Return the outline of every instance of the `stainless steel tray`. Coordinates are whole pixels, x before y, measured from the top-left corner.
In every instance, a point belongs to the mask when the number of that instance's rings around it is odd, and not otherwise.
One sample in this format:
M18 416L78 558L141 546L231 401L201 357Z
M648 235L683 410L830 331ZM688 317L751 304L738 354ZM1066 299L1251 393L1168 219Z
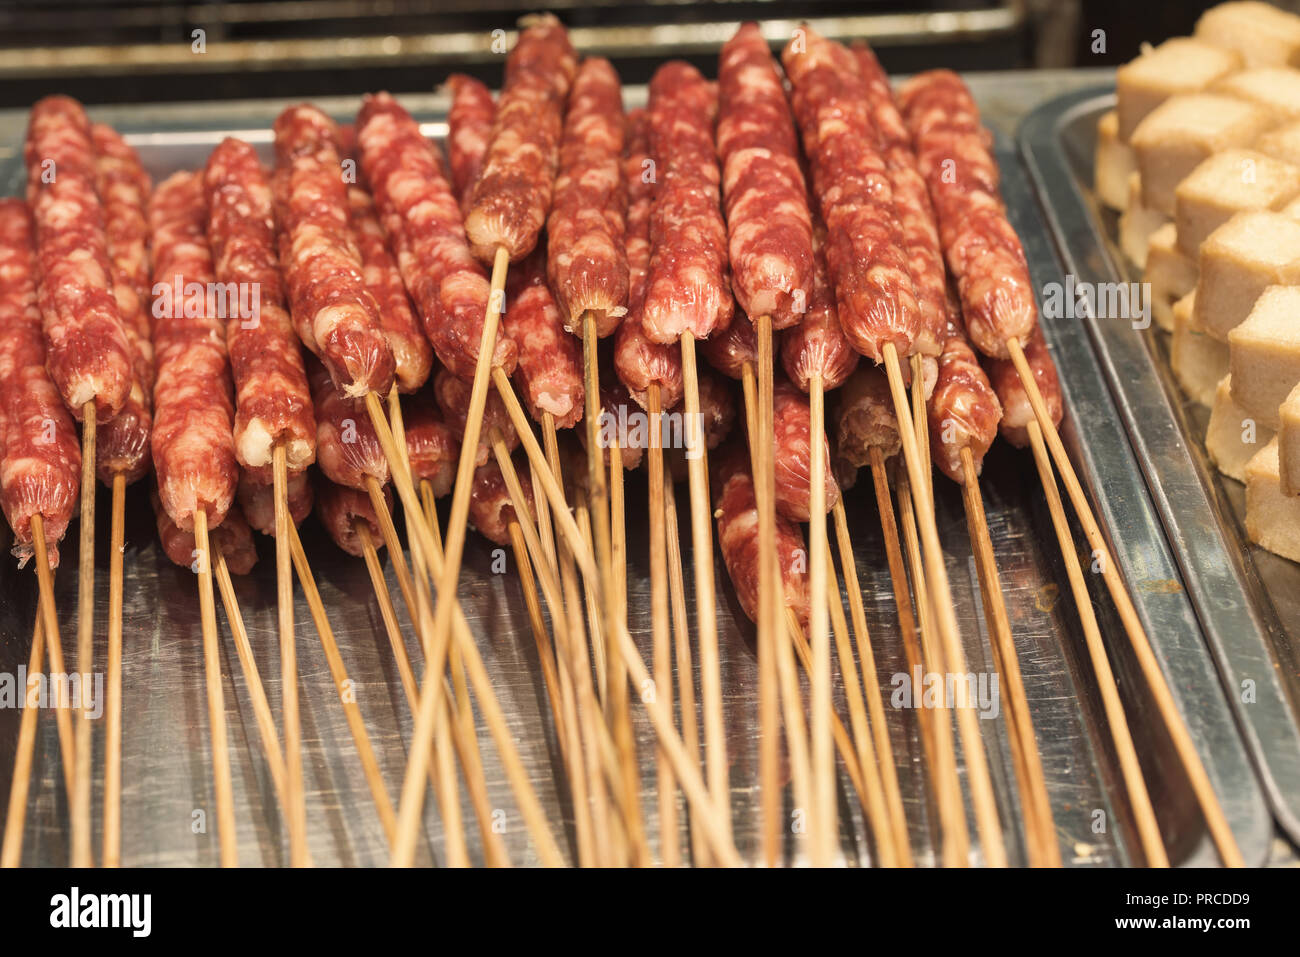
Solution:
M989 456L982 487L1065 862L1085 866L1128 864L1136 841L1049 520L1030 457L1000 443ZM157 547L147 499L137 487L128 499L124 745L124 863L211 866L217 859L213 832L193 834L192 811L211 807L209 758L195 587L191 574L170 564ZM1247 861L1259 864L1267 855L1272 825L1184 592L1142 584L1178 582L1177 570L1090 347L1077 329L1050 328L1071 413L1064 435L1114 537L1114 545ZM491 547L471 535L459 593L530 773L563 843L569 836L567 795L556 784L557 761L525 612L513 570L493 575ZM317 863L376 865L387 859L383 838L304 602L297 605L311 848ZM411 727L363 565L335 549L313 519L302 532L392 796L398 793ZM230 132L267 146L270 122L285 103L255 103L108 108L91 111L128 135L155 176L201 165L212 146ZM734 814L741 855L756 859L758 802L753 631L734 601L719 561L719 620ZM1122 640L1117 640L1115 668L1173 860L1205 865L1217 860L1169 743L1162 734ZM285 864L285 839L223 617L220 613L242 862ZM886 700L892 676L906 671L873 498L862 484L845 496ZM959 491L940 477L936 484L939 526L971 669L992 670ZM24 862L54 865L66 862L65 813L52 720L42 718ZM914 712L890 711L889 722L918 864L934 862L933 832ZM264 541L262 563L236 586L273 708L278 708L273 561ZM1010 142L999 141L1007 198L1039 286L1062 271ZM34 576L0 562L0 670L13 671L27 653L34 602ZM1012 862L1024 862L1015 780L1002 721L982 722ZM650 632L645 530L630 521L630 626L647 657ZM507 812L507 840L516 863L536 861L486 734L482 737L492 802ZM22 114L0 114L0 193L19 192ZM871 847L846 781L841 780L842 844L848 863L868 864ZM638 712L636 728L651 845L658 846L651 731ZM434 135L445 133L445 98L427 95L402 98ZM7 794L18 714L0 711L0 794ZM73 634L76 578L65 569L56 581L65 636ZM425 861L442 857L442 827L431 807L426 818ZM645 508L645 484L639 473L628 478L629 516ZM1105 594L1094 594L1107 635L1122 635ZM108 502L101 495L98 568L106 568ZM320 101L342 121L355 115L355 97ZM64 569L76 568L76 534L64 543ZM97 616L107 614L106 577L100 574ZM472 856L481 859L472 826L468 834ZM1087 442L1081 444L1074 423L1086 424ZM1094 830L1097 810L1104 812L1105 830Z
M1183 396L1170 371L1167 335L1155 327L1137 332L1129 322L1088 319L1079 323L1094 346L1153 497L1228 696L1277 819L1293 840L1300 841L1300 672L1296 658L1300 636L1300 567L1250 544L1244 532L1244 488L1219 474L1206 457L1203 440L1209 412ZM1048 102L1024 119L1018 140L1067 271L1082 282L1141 281L1141 270L1125 258L1117 244L1117 217L1097 204L1092 192L1096 121L1114 105L1113 87L1075 92Z

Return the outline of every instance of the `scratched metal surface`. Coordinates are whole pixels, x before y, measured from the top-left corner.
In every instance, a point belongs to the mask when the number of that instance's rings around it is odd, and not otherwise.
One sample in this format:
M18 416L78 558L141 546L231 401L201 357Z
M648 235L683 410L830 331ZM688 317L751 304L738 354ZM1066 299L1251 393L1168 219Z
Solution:
M1062 854L1067 864L1087 866L1128 864L1136 843L1042 494L1030 456L999 444L988 456L983 484L993 540L1047 780ZM123 858L127 865L213 865L217 858L195 578L160 555L146 497L135 488L129 493L125 595ZM495 574L490 546L471 535L459 595L526 766L566 851L571 854L571 814L557 774L558 759L512 558L504 574ZM303 599L295 608L299 648L310 847L317 864L377 865L387 860L383 834ZM391 797L399 793L411 723L363 564L339 552L312 519L302 533ZM129 133L155 175L199 166L220 137L231 131L265 147L279 102L98 109L91 113ZM718 614L735 834L743 857L757 858L756 674L752 628L740 613L718 561ZM285 864L286 842L223 612L218 611L242 863ZM1187 786L1136 685L1131 664L1117 644L1116 668L1172 859L1183 864L1215 860ZM869 477L845 496L874 648L888 708L892 675L906 671ZM1210 700L1206 757L1248 861L1264 859L1269 821L1233 727L1218 720L1220 705ZM992 667L960 498L954 485L936 478L938 520L970 670L990 672ZM66 814L53 721L41 716L23 863L57 865L67 861ZM889 709L888 719L917 863L933 863L936 842L914 710ZM273 549L263 540L259 566L236 588L272 707L279 707ZM27 656L34 605L34 575L0 564L0 674L12 674ZM1012 862L1024 862L1018 799L1004 724L1000 719L981 722ZM1018 160L1004 142L1001 151L1016 226L1024 235L1038 286L1060 272L1030 192L1012 171ZM1076 354L1083 374L1066 367L1068 399L1114 444L1120 431L1089 356ZM628 522L630 626L645 656L649 655L648 583L644 521ZM517 864L536 861L485 728L480 727L490 797L504 813L507 843ZM1143 594L1138 602L1175 636L1194 676L1204 672L1204 650L1177 591L1152 612ZM848 863L869 864L872 850L848 782L841 774L842 846ZM651 730L639 709L634 716L651 846L659 847ZM0 115L0 191L18 193L21 114ZM65 645L70 646L75 620L76 532L68 537L56 585ZM0 708L0 796L7 794L19 712ZM434 136L442 134L446 100L430 95L404 98ZM1145 556L1165 555L1164 540L1140 523L1124 526L1124 539ZM428 806L422 861L438 861L442 854L441 823ZM108 497L100 492L97 568L107 569ZM628 516L645 514L645 479L638 473L628 479ZM1117 451L1113 462L1087 461L1086 478L1098 484L1109 467L1132 469ZM1107 598L1094 592L1105 633L1119 633ZM472 858L482 859L467 799L462 799ZM356 99L323 102L339 119L352 118ZM96 615L101 623L107 611L107 575L100 571ZM1195 693L1213 697L1218 690L1195 679ZM1015 100L1014 77L996 93ZM207 831L195 831L198 811L207 813ZM689 542L684 542L693 617ZM689 528L683 486L680 527ZM1079 449L1072 428L1065 441Z

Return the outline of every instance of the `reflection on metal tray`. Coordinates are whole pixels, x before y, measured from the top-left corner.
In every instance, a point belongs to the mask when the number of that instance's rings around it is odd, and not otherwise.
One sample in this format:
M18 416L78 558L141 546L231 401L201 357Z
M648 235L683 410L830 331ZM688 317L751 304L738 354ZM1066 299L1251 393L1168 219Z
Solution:
M982 488L1064 861L1075 866L1119 865L1139 859L1136 838L1051 526L1030 455L998 442L986 461ZM126 563L123 854L125 864L215 864L214 831L193 833L194 811L213 807L194 579L161 556L146 496L136 487L129 495ZM1266 859L1271 823L1128 445L1087 342L1077 328L1053 327L1046 330L1058 357L1069 411L1063 437L1108 528L1138 605L1247 862ZM471 535L459 595L527 768L563 845L571 822L526 616L514 570L494 575L492 548ZM380 864L387 859L385 844L306 606L296 605L311 851L318 864ZM302 532L391 796L399 790L411 725L364 567L336 549L313 519ZM758 783L753 629L739 612L719 561L719 631L736 838L743 858L758 859ZM283 103L94 109L94 118L115 124L140 148L153 175L202 164L213 145L233 130L267 142L269 125ZM1217 860L1186 781L1122 640L1113 639L1113 663L1171 858L1176 863L1211 864ZM285 864L287 844L223 616L219 612L242 862ZM883 690L888 701L893 677L906 671L870 480L847 492L846 501ZM935 506L970 669L988 673L992 666L959 490L939 476ZM42 718L24 854L25 864L66 862L66 815L53 722ZM917 863L935 863L934 829L915 711L889 710L890 730ZM236 586L272 708L279 704L272 550L262 541L262 563ZM1008 206L1025 245L1038 289L1062 272L1014 151L999 141ZM0 670L13 671L27 654L35 592L33 576L5 561L0 570L0 624ZM981 721L1011 862L1024 863L1018 795L1003 722ZM650 655L645 523L628 521L630 626L645 656ZM492 806L507 812L507 843L517 864L536 861L487 734L483 751ZM23 114L0 112L0 192L18 192ZM841 775L842 845L848 863L869 864L872 852L857 803ZM639 710L634 719L651 846L659 846L652 732ZM76 534L68 536L56 586L65 634L72 634L75 604ZM18 714L0 711L0 794L7 794ZM440 132L447 101L430 95L405 99L431 133ZM442 856L441 824L429 800L422 860ZM1093 596L1105 635L1123 635L1103 588ZM628 516L646 509L645 482L639 473L628 476ZM107 567L107 501L101 497L98 568ZM322 103L342 120L356 113L353 97ZM107 612L106 576L99 575L99 621ZM474 861L482 858L472 823L467 836ZM644 89L629 89L629 104L642 100ZM1086 443L1071 423L1086 423Z
M1250 544L1244 532L1244 491L1240 484L1219 474L1203 450L1208 411L1182 395L1168 363L1168 337L1154 326L1144 332L1119 319L1081 322L1095 345L1140 460L1229 697L1278 820L1293 840L1300 841L1300 684L1296 643L1300 638L1300 567ZM1080 282L1139 281L1142 273L1117 248L1116 216L1103 209L1092 194L1095 135L1097 119L1114 105L1113 88L1072 93L1043 105L1023 122L1018 140L1043 201L1066 267Z

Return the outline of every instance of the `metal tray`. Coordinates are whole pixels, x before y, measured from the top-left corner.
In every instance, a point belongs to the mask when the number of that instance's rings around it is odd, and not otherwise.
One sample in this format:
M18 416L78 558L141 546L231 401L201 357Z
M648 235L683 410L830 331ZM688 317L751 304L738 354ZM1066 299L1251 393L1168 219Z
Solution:
M1141 465L1233 709L1277 819L1292 839L1300 842L1300 672L1296 659L1300 637L1300 567L1251 544L1244 533L1244 486L1219 474L1206 457L1203 440L1209 411L1183 396L1169 366L1169 336L1153 325L1147 331L1134 330L1129 322L1088 319L1080 323L1092 342ZM1115 104L1113 87L1074 92L1048 102L1024 119L1018 140L1067 271L1082 282L1141 281L1141 272L1117 247L1117 215L1101 207L1092 194L1096 121Z
M999 443L988 457L983 481L987 510L1064 858L1072 866L1123 865L1135 859L1137 844L1050 523L1030 456ZM135 487L128 498L124 687L124 864L214 865L214 832L193 833L192 812L210 808L210 769L195 586L188 571L172 566L157 548L147 497ZM1118 556L1247 861L1260 864L1267 856L1272 824L1188 603L1175 564L1090 347L1077 329L1050 328L1070 411L1064 436L1113 536ZM513 571L493 575L491 546L471 535L459 593L530 773L563 844L571 834L567 796L556 784L557 758L521 596ZM375 865L387 860L385 844L304 602L297 603L310 847L317 863ZM363 565L338 551L312 519L302 533L391 794L398 795L411 727ZM200 165L223 135L239 135L266 149L271 121L285 103L268 102L102 108L91 114L128 134L155 176ZM745 859L758 857L754 631L740 613L718 561L720 640L736 838ZM1186 782L1121 639L1114 642L1114 663L1171 857L1184 865L1217 860ZM286 843L223 617L220 613L241 861L269 865L286 863ZM886 701L892 676L906 671L869 481L845 496ZM992 666L958 489L942 478L936 480L938 520L971 670L989 672ZM54 724L43 716L26 833L24 863L58 865L68 858ZM936 849L914 712L888 714L917 863L933 864ZM1060 265L1011 143L1001 139L998 150L1014 224L1024 238L1037 287L1061 275ZM236 586L271 703L278 710L273 561L264 541L261 564ZM34 602L34 576L0 562L0 669L12 672L27 655ZM1003 722L982 722L1011 861L1024 863L1018 799ZM628 522L631 628L645 655L649 652L647 552L643 522ZM484 756L492 801L507 814L507 841L516 864L536 861L485 732ZM0 193L19 192L23 114L0 112ZM869 864L871 849L856 802L841 776L842 846L848 864ZM638 711L635 724L651 846L658 847L651 730ZM56 584L64 634L73 634L77 536L69 534ZM427 95L402 98L435 137L445 133L445 98ZM7 794L18 714L0 711L0 794ZM422 861L442 858L442 825L428 808ZM628 515L645 509L645 482L638 473L628 478ZM1093 594L1106 635L1122 635L1103 589ZM355 97L320 101L342 121L355 116ZM98 544L107 546L108 502L101 494ZM96 612L102 622L107 609L106 578L101 574ZM467 835L474 860L482 859L472 825ZM644 99L644 89L628 90L630 105ZM1088 440L1081 444L1074 423L1086 423Z

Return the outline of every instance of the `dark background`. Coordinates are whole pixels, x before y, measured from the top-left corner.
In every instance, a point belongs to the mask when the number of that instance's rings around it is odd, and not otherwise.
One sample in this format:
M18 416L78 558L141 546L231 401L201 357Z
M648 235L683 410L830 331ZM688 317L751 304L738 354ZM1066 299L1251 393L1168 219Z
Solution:
M786 21L810 20L823 33L843 39L861 36L871 39L887 69L897 74L940 65L963 70L1016 69L1114 65L1135 57L1140 43L1188 33L1210 0L1160 3L1141 0L742 0L696 3L673 0L557 0L535 6L527 0L35 0L0 0L0 107L21 107L56 89L91 103L324 95L382 88L403 92L430 90L453 68L499 83L501 59L484 48L492 29L511 29L521 12L550 8L572 28L593 28L582 50L611 56L628 83L644 82L658 62L681 55L712 73L717 47L739 20ZM207 54L200 56L188 52L196 27L206 32ZM1105 30L1105 53L1093 52L1093 30ZM257 41L281 41L273 49L255 46ZM388 49L376 48L384 37L392 37ZM984 27L970 29L972 16Z

